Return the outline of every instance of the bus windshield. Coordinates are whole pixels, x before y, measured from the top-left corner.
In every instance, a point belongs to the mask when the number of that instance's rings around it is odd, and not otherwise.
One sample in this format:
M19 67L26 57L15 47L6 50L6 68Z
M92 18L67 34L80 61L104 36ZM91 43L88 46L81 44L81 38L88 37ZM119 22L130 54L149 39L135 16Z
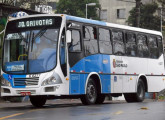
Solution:
M61 21L62 20L57 17L58 18L40 18L32 20L30 19L23 20L19 21L15 21L11 23L9 22L6 29L5 36L4 44L3 65L3 70L8 73L17 74L37 73L46 72L52 70L56 65L56 61L57 45L60 28ZM31 22L31 26L26 27L28 23L28 21ZM37 24L41 24L39 25L37 27ZM14 27L17 26L19 27Z

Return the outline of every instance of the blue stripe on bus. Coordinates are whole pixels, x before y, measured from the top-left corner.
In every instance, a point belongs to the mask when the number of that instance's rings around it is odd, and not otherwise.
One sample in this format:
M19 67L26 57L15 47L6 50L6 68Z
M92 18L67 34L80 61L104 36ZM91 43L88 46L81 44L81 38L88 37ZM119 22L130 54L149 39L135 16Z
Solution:
M3 74L3 78L9 81L13 89L14 88L25 88L27 86L23 85L25 86L14 86L14 78L26 78L26 75L15 75Z
M111 91L111 75L107 74L103 74L106 73L111 73L110 67L110 56L108 55L96 54L98 55L92 55L84 58L74 65L70 70L71 71L70 78L70 94L85 94L85 88L86 82L88 75L87 73L94 72L99 73L101 81L102 89L102 93L110 93ZM78 73L82 72L81 73L81 74Z
M79 22L87 23L99 25L106 26L106 22L93 20L89 19L82 18L73 16L70 16L66 15L66 19L69 20L71 20Z

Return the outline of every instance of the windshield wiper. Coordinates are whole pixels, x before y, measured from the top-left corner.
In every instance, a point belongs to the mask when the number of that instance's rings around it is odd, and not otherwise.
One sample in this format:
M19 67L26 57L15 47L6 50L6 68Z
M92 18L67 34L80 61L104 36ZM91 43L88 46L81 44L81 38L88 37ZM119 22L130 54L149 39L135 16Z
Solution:
M34 37L34 32L33 32L32 36L32 40L31 53L33 49L34 40L38 37L40 37L46 32L47 28L45 28L41 29Z

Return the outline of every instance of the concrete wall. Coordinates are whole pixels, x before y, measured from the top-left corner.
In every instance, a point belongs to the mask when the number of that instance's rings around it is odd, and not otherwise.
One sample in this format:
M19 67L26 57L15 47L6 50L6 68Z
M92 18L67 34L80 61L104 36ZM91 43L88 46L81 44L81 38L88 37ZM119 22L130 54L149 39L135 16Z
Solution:
M99 0L101 6L100 17L101 15L101 20L104 21L113 23L127 25L126 20L127 20L129 16L129 12L132 8L136 6L135 0ZM117 9L124 9L125 11L125 18L117 18ZM158 0L141 0L142 4L145 4L150 3ZM105 13L105 11L106 11L108 12ZM104 12L102 12L103 10Z
M135 7L135 3L134 0L128 0L132 2L126 2L115 0L100 0L101 8L101 10L105 10L103 11L107 10L107 19L102 20L104 21L113 23L122 24L127 24L126 21L129 15L129 11L134 7ZM124 9L125 11L125 18L117 18L117 9Z

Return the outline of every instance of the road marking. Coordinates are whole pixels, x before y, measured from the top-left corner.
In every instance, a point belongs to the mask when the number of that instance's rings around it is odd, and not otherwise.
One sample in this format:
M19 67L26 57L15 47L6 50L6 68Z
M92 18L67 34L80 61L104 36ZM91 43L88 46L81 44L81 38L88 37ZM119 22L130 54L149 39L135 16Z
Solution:
M1 117L0 120L2 120L13 117L18 116L26 113L16 113L18 114L8 115L10 116Z
M24 113L16 113L18 114L13 114L8 116L0 117L0 120L4 120L5 119L10 118L21 115L26 114ZM28 112L32 112L41 110L45 110L43 109L36 109L27 111ZM11 120L12 120L12 119L11 118ZM14 120L14 119L13 118L13 120ZM17 120L18 120L18 119L17 118Z
M122 111L118 111L114 114L117 115L122 114L124 112Z
M144 110L148 110L148 108L146 107L142 107L139 109Z

